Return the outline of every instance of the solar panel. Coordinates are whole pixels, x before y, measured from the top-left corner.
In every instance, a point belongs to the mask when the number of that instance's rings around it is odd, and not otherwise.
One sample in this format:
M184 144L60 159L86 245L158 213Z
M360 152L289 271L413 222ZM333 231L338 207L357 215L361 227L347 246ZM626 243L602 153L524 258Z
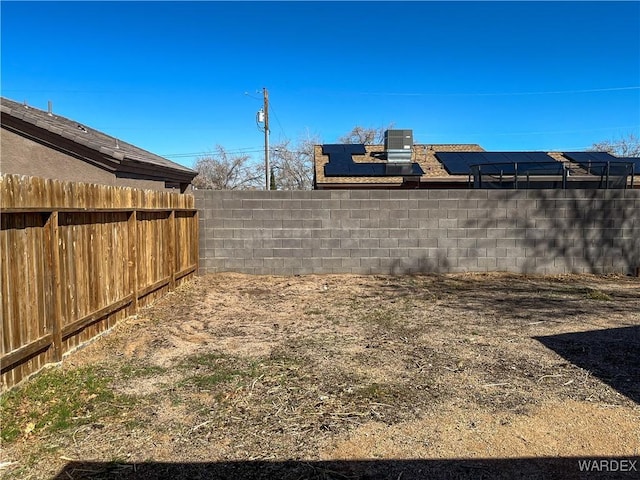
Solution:
M436 152L436 156L450 175L468 175L475 167L480 166L480 172L492 175L512 175L516 173L516 163L518 174L523 174L548 175L550 171L562 173L562 164L543 152Z
M597 162L618 161L618 158L606 152L564 152L563 156L581 165L584 163L593 162Z
M425 173L417 163L413 163L408 166L403 165L404 169L396 171L392 169L388 170L388 163L355 163L352 158L352 155L362 155L367 153L364 144L327 144L322 146L322 151L324 155L328 155L329 161L324 168L325 177L345 176L360 177L408 176L419 176Z
M362 144L327 144L322 146L322 153L329 156L329 162L325 167L325 176L351 176L351 168L354 163L352 159L352 155L357 154L366 154L365 146Z
M619 161L633 164L634 168L634 174L636 174L640 175L640 158L638 157L621 157L617 159Z
M606 152L565 152L563 155L589 172L594 175L611 175L615 176L628 175L632 174L632 167L634 173L640 173L640 158L632 157L617 157Z

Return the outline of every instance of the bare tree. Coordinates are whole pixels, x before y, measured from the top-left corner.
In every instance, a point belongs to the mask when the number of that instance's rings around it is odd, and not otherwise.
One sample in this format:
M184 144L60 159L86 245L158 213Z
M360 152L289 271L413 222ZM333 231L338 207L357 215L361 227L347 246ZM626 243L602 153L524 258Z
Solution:
M339 138L339 143L354 144L365 144L369 145L374 144L382 144L384 141L384 132L388 129L392 129L395 124L390 124L389 126L376 128L367 128L357 125L347 134Z
M630 134L626 137L622 137L616 140L606 140L593 144L589 150L594 151L608 152L609 153L621 157L640 157L640 138L633 134Z
M251 189L259 188L264 177L264 171L261 167L250 162L250 155L245 154L239 155L229 155L222 146L217 145L214 153L199 158L196 163L195 168L198 174L191 183L197 188L203 189L226 190Z
M308 135L295 143L290 140L286 140L274 145L271 156L271 160L276 176L276 185L279 190L309 190L313 188L314 148L315 145L322 142L317 135L312 136Z

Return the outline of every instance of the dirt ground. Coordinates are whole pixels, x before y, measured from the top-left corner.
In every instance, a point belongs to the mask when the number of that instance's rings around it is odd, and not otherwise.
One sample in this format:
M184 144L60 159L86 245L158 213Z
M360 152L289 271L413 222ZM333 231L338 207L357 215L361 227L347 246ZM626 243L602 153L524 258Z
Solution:
M630 468L610 478L638 478L640 449L640 280L621 276L523 276L504 274L397 276L317 275L286 277L219 274L196 278L64 361L64 372L94 366L108 379L114 408L105 417L89 411L81 422L60 433L27 432L2 447L3 478L403 478L598 478L580 474L579 459L615 459Z

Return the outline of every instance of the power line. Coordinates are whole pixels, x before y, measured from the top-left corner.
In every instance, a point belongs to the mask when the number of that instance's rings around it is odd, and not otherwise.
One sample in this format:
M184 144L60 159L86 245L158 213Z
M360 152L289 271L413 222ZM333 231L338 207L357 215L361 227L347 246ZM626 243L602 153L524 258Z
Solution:
M281 123L277 114L273 108L272 102L271 101L269 107L272 112L273 113L280 128L280 130L281 130L285 140L288 140L288 136L287 136Z
M627 86L625 87L615 87L595 89L569 90L543 91L517 92L485 92L467 93L457 92L447 93L425 92L406 93L404 92L356 92L357 94L362 95L385 96L514 96L537 95L566 94L591 93L619 91L634 90L640 90L640 86Z
M175 158L195 156L206 155L214 155L217 153L214 151L202 151L200 152L189 152L183 153L163 154L159 155L166 158ZM243 148L228 150L224 149L225 153L232 154L255 153L264 151L262 147L247 147Z

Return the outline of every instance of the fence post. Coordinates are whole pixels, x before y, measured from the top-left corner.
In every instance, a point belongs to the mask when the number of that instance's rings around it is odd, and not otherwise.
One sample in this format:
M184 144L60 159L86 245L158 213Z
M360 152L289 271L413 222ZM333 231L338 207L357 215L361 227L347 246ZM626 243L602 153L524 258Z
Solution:
M200 263L199 254L199 212L196 210L191 220L192 222L192 227L191 231L192 233L191 238L191 242L194 259L196 267L196 275L199 275L199 267Z
M53 305L52 319L53 319L52 331L53 339L53 358L56 363L62 361L62 293L60 261L59 221L59 211L53 211L49 218L49 222L51 231L50 242L50 253L52 299Z
M135 210L130 212L127 223L128 223L128 260L130 284L133 296L132 309L133 310L131 314L136 314L138 310L138 279L137 242L137 211Z
M175 290L176 266L176 247L175 249L176 241L175 214L175 210L171 209L169 217L168 235L169 239L168 246L168 250L170 273L170 277L169 290Z

